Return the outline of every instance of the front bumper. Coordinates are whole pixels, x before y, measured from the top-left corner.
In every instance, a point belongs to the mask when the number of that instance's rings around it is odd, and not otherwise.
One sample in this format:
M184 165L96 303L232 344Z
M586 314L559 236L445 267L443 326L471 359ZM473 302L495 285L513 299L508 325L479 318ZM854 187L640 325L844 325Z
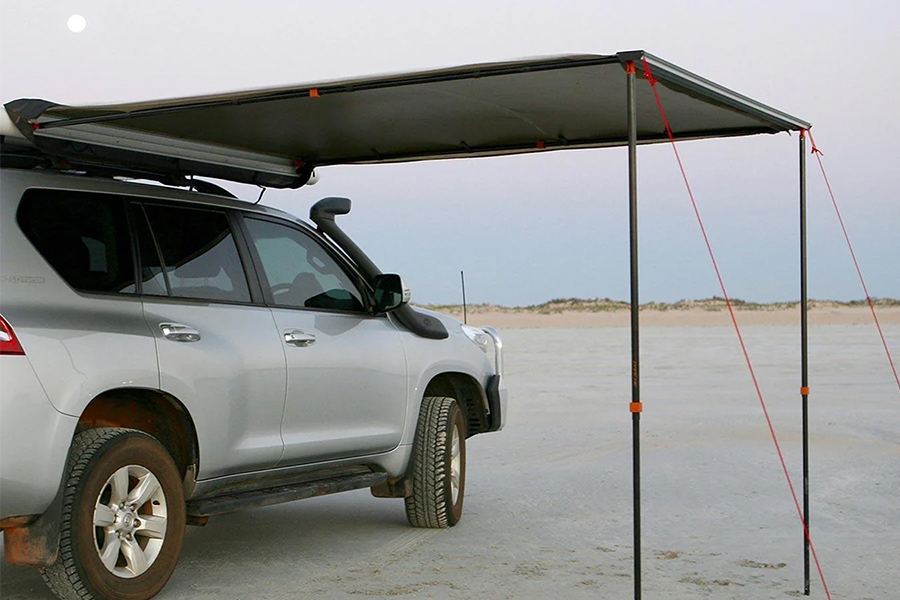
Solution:
M489 426L488 431L492 432L501 430L505 424L507 411L508 393L503 376L503 342L497 329L488 326L480 328L492 339L494 350L494 366L495 374L489 378L485 389L488 401L489 415Z

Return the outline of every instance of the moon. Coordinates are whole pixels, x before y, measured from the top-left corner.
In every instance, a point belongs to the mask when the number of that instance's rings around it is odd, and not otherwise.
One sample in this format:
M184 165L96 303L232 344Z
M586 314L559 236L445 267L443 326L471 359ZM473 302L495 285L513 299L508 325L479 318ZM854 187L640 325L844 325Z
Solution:
M70 16L67 22L67 26L70 31L74 33L79 33L83 31L86 27L87 23L85 18L80 15L77 14Z

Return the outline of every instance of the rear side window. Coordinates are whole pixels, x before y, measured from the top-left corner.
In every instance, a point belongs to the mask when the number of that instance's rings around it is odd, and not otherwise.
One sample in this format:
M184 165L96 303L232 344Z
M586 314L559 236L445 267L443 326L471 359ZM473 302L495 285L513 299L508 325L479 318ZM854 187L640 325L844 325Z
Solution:
M20 226L27 238L60 276L74 289L86 292L135 293L135 270L123 200L119 196L56 190L27 190L19 206L17 218Z
M175 297L240 302L250 302L251 298L243 266L226 215L217 211L168 206L146 205L144 209L156 246L147 241L140 242L145 293L166 293L161 287L166 286L170 295Z

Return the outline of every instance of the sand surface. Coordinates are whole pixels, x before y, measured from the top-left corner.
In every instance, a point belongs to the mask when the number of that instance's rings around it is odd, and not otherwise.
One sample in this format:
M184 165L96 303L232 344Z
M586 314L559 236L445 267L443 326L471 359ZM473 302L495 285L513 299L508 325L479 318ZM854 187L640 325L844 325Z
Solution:
M632 598L631 428L628 327L565 328L507 329L504 334L511 401L506 430L469 439L465 517L450 530L417 530L407 527L402 501L376 499L361 491L215 517L203 528L189 528L180 565L158 600L349 599L367 598L622 599ZM647 327L642 335L643 589L645 599L777 600L801 597L803 578L801 526L733 331L725 326L689 327ZM815 326L811 332L811 532L833 599L896 599L900 583L897 559L900 541L900 395L873 325ZM801 490L799 351L795 326L747 326L744 334L797 491ZM0 569L0 596L5 600L51 600L37 571L4 565ZM900 353L900 325L885 323L888 344ZM814 569L811 598L826 598Z
M545 312L508 309L492 309L484 310L476 308L467 314L467 323L475 325L492 325L502 329L551 327L556 328L611 327L625 327L630 325L630 312L626 310L595 312L564 310L557 312ZM641 326L731 326L731 317L727 310L720 308L714 309L693 308L664 310L644 309L639 313ZM808 313L809 325L856 325L874 323L871 310L867 307L822 306L813 308ZM800 308L769 308L748 310L736 309L735 315L739 325L800 325ZM876 307L876 314L881 324L900 324L900 306ZM462 320L462 310L454 310L449 313Z

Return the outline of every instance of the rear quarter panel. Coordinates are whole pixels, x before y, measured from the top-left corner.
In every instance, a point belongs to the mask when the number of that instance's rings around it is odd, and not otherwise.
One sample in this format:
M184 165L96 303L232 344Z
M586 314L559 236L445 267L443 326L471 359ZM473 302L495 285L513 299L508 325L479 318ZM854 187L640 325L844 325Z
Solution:
M76 418L67 416L55 410L49 402L26 356L1 356L0 361L0 446L0 519L15 516L40 514L49 506L59 488L71 438L77 422Z
M16 212L21 195L30 187L69 189L83 188L85 184L72 178L57 176L38 177L34 174L7 169L3 171L0 211L0 311L13 326L51 403L61 412L77 417L95 395L108 390L122 387L158 389L159 381L155 344L145 320L139 298L125 295L82 294L74 291L51 267L23 234L16 220Z

